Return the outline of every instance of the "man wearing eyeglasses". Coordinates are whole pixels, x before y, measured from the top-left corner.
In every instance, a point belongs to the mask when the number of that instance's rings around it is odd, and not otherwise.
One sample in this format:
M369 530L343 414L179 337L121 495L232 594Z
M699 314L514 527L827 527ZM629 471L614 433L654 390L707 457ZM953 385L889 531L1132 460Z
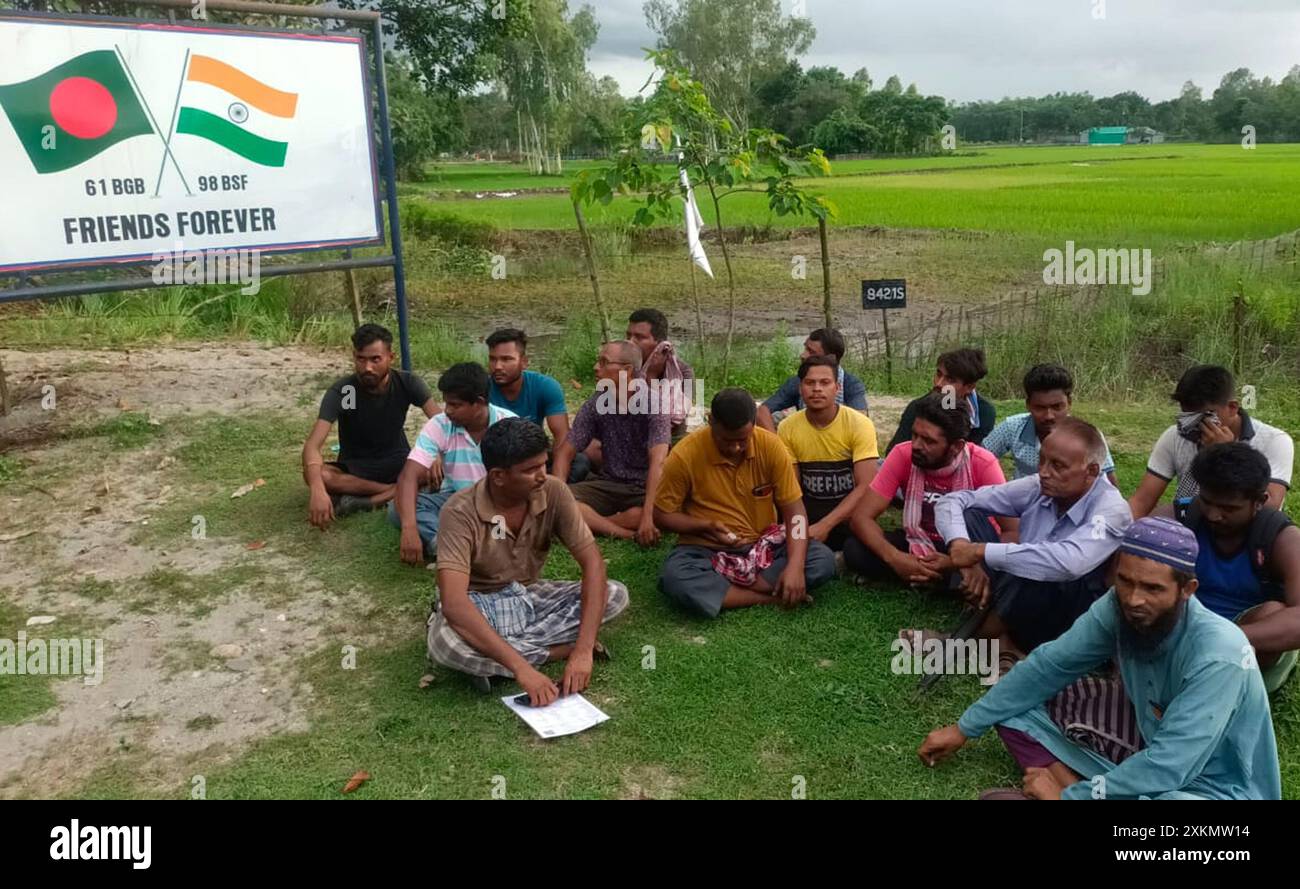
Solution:
M671 437L671 405L659 398L642 377L642 351L632 342L624 340L604 343L594 368L597 379L596 393L579 408L566 438L556 446L551 475L566 479L572 460L596 438L602 445L603 462L599 473L570 486L586 524L593 533L623 539L635 539L641 546L657 545L660 534L654 523L652 506L658 489Z

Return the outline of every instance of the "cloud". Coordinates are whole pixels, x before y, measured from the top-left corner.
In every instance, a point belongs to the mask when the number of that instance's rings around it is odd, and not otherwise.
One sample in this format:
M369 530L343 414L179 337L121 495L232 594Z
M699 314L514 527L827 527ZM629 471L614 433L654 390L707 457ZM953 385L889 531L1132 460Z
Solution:
M878 84L894 73L906 84L914 82L922 92L963 101L1085 90L1099 96L1132 89L1156 101L1176 96L1185 80L1193 80L1210 94L1226 72L1241 67L1278 79L1300 60L1300 2L1284 0L1104 0L1105 18L1093 16L1102 0L910 0L906 3L848 0L802 0L819 34L802 65L833 65L848 73L865 66ZM602 27L589 64L595 74L615 76L626 96L635 94L651 71L640 50L655 40L643 16L641 0L604 0L595 8Z

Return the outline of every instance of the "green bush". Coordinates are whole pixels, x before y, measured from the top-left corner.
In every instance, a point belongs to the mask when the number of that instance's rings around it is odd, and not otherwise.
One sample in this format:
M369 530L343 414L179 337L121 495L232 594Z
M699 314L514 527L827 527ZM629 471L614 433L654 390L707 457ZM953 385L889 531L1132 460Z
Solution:
M471 220L436 208L426 201L413 200L401 204L401 217L403 234L408 237L422 239L437 239L448 244L488 249L494 245L498 236L498 230L492 223L476 220Z
M542 363L544 371L557 379L564 385L575 379L586 384L595 385L594 363L601 349L601 333L599 323L593 314L586 314L577 319L552 343L548 344L545 350Z

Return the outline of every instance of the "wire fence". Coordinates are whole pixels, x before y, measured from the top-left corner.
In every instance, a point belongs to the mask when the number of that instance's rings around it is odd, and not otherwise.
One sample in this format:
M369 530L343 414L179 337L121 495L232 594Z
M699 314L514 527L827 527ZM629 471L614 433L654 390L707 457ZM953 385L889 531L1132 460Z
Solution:
M1291 371L1300 357L1300 231L1265 240L1181 248L1153 258L1150 294L1139 298L1119 287L1043 285L1041 252L1008 250L1007 239L982 232L832 229L829 253L831 323L846 335L849 365L887 392L908 386L930 373L940 352L958 345L981 346L990 355L990 389L1013 395L1026 365L1057 360L1103 388L1131 386L1175 374L1193 360L1218 361L1248 374ZM588 349L601 335L591 286L576 232L506 233L507 242L467 254L434 240L410 240L407 263L418 368L430 373L439 368L418 362L457 359L497 326L520 326L537 339L544 366L547 350L562 349L565 372L578 379L589 373ZM343 344L351 324L349 293L341 272L268 280L261 294L242 295L237 287L184 287L51 303L7 306L0 313L0 343L59 342L88 347L117 340L234 336L280 343ZM785 367L809 330L825 325L822 254L815 230L741 230L726 244L735 278L735 338L743 361L765 363L764 375L733 367L726 382L762 384ZM715 278L694 270L678 232L650 233L613 230L597 236L595 261L612 336L621 334L630 310L653 305L669 315L673 335L715 371L729 323L729 294L720 242L705 240ZM364 320L395 323L391 274L364 270L356 274ZM862 307L860 281L869 278L907 278L910 305L887 315ZM438 325L453 329L435 346L427 342Z

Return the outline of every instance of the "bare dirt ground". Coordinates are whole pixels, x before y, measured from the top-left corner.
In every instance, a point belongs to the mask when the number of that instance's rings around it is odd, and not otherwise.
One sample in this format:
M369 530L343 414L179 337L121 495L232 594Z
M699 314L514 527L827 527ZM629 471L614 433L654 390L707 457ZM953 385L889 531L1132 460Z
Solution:
M167 442L114 453L101 462L84 460L82 440L62 437L72 428L129 410L144 411L153 419L271 409L301 412L308 421L311 409L297 406L299 395L319 377L338 371L338 357L313 350L198 344L136 352L55 350L30 353L0 349L16 407L0 424L0 452L25 464L23 474L0 493L0 595L23 616L54 615L51 636L64 623L104 640L106 667L98 687L76 679L52 682L57 706L28 722L0 727L0 795L53 795L86 779L102 751L126 746L146 752L161 783L173 786L174 772L189 753L234 748L269 732L306 729L305 706L312 689L295 685L289 664L317 643L323 599L295 559L273 552L249 552L242 542L216 539L173 549L132 544L132 537L154 512L186 494L167 483ZM286 579L298 592L291 601L270 602L254 585L232 588L201 618L184 613L140 614L127 609L122 597L158 570L198 579L251 562ZM77 591L111 582L114 597L95 602ZM41 408L48 386L54 386L54 410ZM239 646L223 650L224 658L209 654L218 645Z
M344 603L318 587L300 556L267 550L250 551L244 541L214 538L192 546L135 543L153 513L190 495L173 477L175 438L156 439L143 447L97 452L97 459L85 459L85 440L67 434L78 427L134 410L157 420L275 410L301 417L306 431L323 381L340 371L340 355L308 348L261 348L255 345L199 344L134 351L56 349L36 352L0 350L16 407L0 421L0 455L25 466L19 477L0 487L0 602L18 611L22 623L32 616L54 616L47 634L103 638L106 662L101 685L91 686L76 678L51 682L56 706L20 724L0 726L0 796L53 796L81 786L108 752L130 749L144 758L158 794L186 786L193 761L234 756L255 739L281 732L307 731L312 687L296 679L295 664L319 646L340 608L362 607L363 592ZM234 578L208 608L140 609L131 604L160 572L194 584ZM871 406L883 442L891 435L905 400L874 395ZM41 409L47 386L54 386L55 410ZM245 578L237 572L246 566L262 570ZM274 591L266 588L267 575L277 578ZM628 783L634 797L643 780Z
M339 354L318 349L196 343L191 345L150 348L146 350L101 350L49 349L33 352L0 349L0 360L7 370L14 409L0 420L0 449L47 435L76 424L109 417L125 410L145 410L158 420L189 413L227 413L293 406L305 383L340 370ZM53 410L43 401L47 386L53 386Z

